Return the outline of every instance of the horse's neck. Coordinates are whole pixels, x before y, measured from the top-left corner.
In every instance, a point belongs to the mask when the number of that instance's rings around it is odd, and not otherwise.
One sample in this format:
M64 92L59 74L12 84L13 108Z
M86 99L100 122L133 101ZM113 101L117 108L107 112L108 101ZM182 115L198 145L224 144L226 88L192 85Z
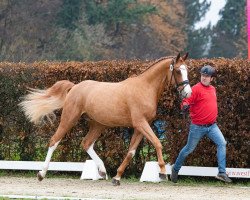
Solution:
M157 96L160 96L163 91L165 85L168 80L169 66L171 62L171 60L170 59L166 59L159 62L152 66L142 74L140 76L141 79L152 86L153 87L155 87L157 92Z
M139 76L143 79L143 81L149 82L148 83L156 86L157 87L161 85L168 77L169 67L171 60L163 60L159 62L152 66Z

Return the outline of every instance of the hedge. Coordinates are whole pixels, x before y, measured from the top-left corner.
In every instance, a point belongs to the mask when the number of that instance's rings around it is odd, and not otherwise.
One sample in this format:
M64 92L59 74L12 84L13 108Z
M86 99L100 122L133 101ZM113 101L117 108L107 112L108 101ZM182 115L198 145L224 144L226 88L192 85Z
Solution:
M61 111L57 111L57 120L54 126L47 124L36 126L27 121L23 113L18 106L24 95L27 94L27 87L44 89L49 87L57 81L66 79L76 83L89 79L100 81L107 81L116 82L141 73L149 67L154 61L142 61L138 60L128 61L123 61L78 62L52 62L16 63L0 62L0 160L28 160L39 161L44 160L47 152L47 145L51 136L53 135L59 123ZM189 67L189 79L192 86L200 80L199 68L205 64L210 64L216 67L218 73L217 77L213 83L217 90L218 105L219 111L218 124L227 141L227 167L249 168L250 166L249 97L249 68L250 64L249 60L217 58L213 59L188 60L187 63ZM180 100L177 94L173 91L165 91L162 96L159 103L156 120L160 120L164 122L166 127L161 139L163 146L163 151L165 162L173 163L182 147L186 144L187 137L190 120L188 117L184 119L180 113ZM113 176L117 170L127 152L132 129L128 128L117 127L107 130L96 143L95 148L98 154L103 160L108 172ZM53 156L53 161L68 161L81 162L90 158L80 145L81 141L88 131L87 116L82 116L79 122L66 136L62 141ZM216 151L216 146L208 139L204 138L198 145L196 149L187 159L185 165L210 166L217 166ZM132 175L140 174L146 161L152 160L156 160L156 153L154 148L145 138L139 146L134 158L126 170L126 175ZM152 124L152 128L157 132L156 127Z

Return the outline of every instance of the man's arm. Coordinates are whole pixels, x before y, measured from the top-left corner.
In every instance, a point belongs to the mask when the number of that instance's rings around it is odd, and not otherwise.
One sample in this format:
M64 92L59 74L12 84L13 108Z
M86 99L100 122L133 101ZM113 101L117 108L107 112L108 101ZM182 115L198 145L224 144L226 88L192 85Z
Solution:
M192 93L190 97L188 98L184 98L181 104L181 109L183 114L187 112L188 112L188 111L190 107L190 105L194 104L197 94L196 88L194 86L192 89Z

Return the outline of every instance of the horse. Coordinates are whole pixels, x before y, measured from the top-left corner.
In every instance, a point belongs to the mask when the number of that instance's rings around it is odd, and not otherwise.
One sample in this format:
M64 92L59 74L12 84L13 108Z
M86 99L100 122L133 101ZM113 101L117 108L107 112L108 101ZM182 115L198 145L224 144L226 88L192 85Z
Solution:
M39 89L31 89L21 102L20 105L26 116L30 121L36 124L46 117L50 118L54 115L54 111L62 108L62 112L60 122L55 134L51 137L45 161L41 171L38 172L37 176L39 181L43 180L47 172L52 155L61 140L71 129L77 122L84 112L91 119L89 123L90 127L87 134L82 140L81 145L98 167L98 172L102 178L108 179L106 169L103 162L94 150L95 141L100 137L103 131L109 127L132 127L134 130L130 143L128 152L123 161L117 170L117 174L112 179L112 184L116 186L120 185L120 181L125 169L133 157L140 142L145 137L152 143L155 148L157 153L158 163L160 168L159 177L164 180L167 179L165 164L162 153L162 144L151 128L150 124L156 116L157 105L167 83L168 91L171 86L175 85L182 98L188 98L191 94L191 88L189 84L187 66L185 62L188 56L187 52L182 58L179 52L177 56L165 57L158 60L142 73L137 76L128 78L120 82L100 82L92 80L85 80L77 84L75 84L67 80L58 81L48 89L41 90Z

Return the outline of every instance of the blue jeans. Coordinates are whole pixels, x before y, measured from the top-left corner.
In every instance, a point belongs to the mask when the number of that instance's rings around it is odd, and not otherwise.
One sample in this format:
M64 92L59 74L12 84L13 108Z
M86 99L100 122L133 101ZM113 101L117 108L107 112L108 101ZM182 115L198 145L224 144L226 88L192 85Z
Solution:
M199 126L191 123L187 143L180 152L178 156L174 165L174 170L178 173L185 160L188 155L193 152L201 138L205 137L206 136L212 140L217 146L217 157L219 173L225 173L226 171L226 142L222 133L216 123L212 125L209 127Z

